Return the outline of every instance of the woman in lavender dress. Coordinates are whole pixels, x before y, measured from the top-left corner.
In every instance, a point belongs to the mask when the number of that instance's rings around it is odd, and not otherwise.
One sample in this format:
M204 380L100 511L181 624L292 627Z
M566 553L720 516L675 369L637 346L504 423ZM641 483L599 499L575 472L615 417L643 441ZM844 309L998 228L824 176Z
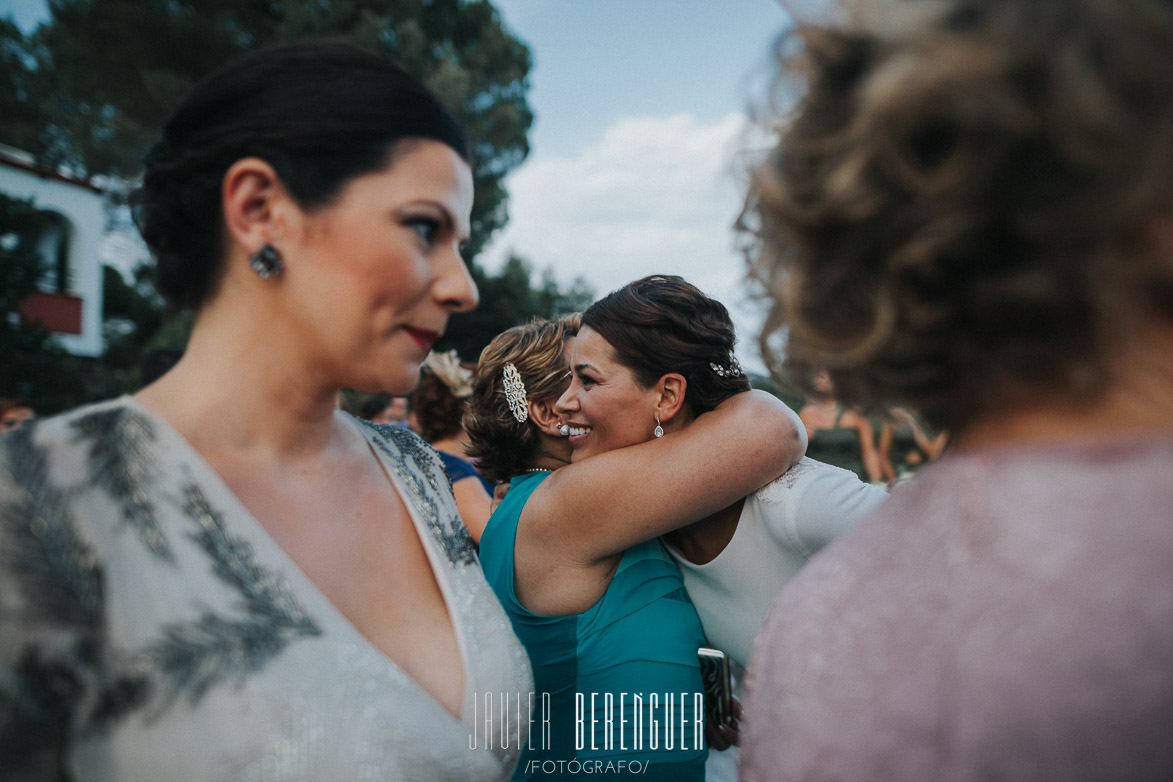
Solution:
M741 751L743 780L1167 780L1173 777L1173 276L1173 7L1167 0L927 0L845 3L849 14L800 28L780 49L796 56L807 87L751 197L764 242L758 270L777 303L766 337L785 324L788 364L828 366L841 400L875 410L903 403L951 432L950 450L894 493L876 513L820 555L780 594L755 644Z

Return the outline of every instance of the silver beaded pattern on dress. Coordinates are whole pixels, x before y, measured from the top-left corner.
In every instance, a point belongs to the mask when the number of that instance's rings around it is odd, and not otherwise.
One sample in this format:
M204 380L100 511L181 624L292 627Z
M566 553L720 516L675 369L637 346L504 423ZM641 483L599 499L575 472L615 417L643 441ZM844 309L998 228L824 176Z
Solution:
M371 439L387 459L392 473L407 490L405 501L421 515L436 547L445 554L450 565L449 606L457 633L465 639L461 646L475 698L486 692L528 692L532 690L532 675L527 654L514 634L511 623L483 576L471 538L457 511L450 484L440 477L445 475L442 463L434 450L415 434L402 428L375 427L362 422L374 435ZM512 747L495 752L511 768L519 756L518 748ZM502 689L500 682L510 682Z
M516 759L467 749L467 735L469 731L390 662L362 642L333 637L328 648L316 650L317 655L328 654L328 666L311 659L291 660L302 679L293 687L283 690L268 688L263 694L263 712L280 716L274 724L267 726L262 745L246 744L225 754L214 777L235 782L300 782L312 780L345 780L349 782L386 782L390 780L453 782L506 782Z
M114 408L98 411L71 421L71 429L77 433L79 445L84 443L88 454L89 481L101 488L121 505L126 523L132 527L151 551L167 561L174 562L174 554L161 528L155 503L147 489L156 478L157 462L148 456L158 437L149 419L125 409Z
M119 779L155 779L163 766L176 782L202 780L299 782L310 779L506 781L517 759L518 749L469 750L472 697L485 692L529 692L533 686L527 657L483 577L434 454L417 440L372 438L415 517L446 598L466 666L466 701L458 720L347 623L243 510L206 464L170 430L126 399L38 423L6 437L0 496L0 599L7 608L23 603L29 634L0 633L0 660L18 658L24 650L53 664L57 680L30 678L27 670L0 675L0 692L59 692L62 672L81 689L64 702L69 712L41 711L20 735L49 762L88 771L77 779L100 779L111 758L118 758ZM91 480L92 435L120 418L127 424L106 446L125 455L120 476L144 476L149 485ZM126 502L128 490L148 503L174 561L162 555L126 517L144 506ZM10 547L25 535L32 548L57 557L46 572L58 589L46 591L30 580L39 561ZM61 591L63 575L79 588L75 597ZM71 429L84 415L114 413L92 421ZM67 734L67 722L86 729L83 735ZM42 510L25 514L29 501ZM48 744L66 734L68 744Z
M453 503L442 514L436 499L452 492L447 472L435 451L413 432L400 427L382 427L376 430L379 436L373 442L389 459L391 470L411 495L412 506L423 515L425 523L451 564L468 564L476 562L475 546ZM415 470L408 469L409 460L416 466ZM392 442L397 447L397 451L391 449ZM442 482L439 476L446 476Z

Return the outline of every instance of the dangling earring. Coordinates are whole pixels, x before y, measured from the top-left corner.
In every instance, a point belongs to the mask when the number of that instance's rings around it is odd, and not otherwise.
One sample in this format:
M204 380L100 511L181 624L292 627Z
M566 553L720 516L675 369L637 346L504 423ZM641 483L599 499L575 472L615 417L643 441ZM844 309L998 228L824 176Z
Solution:
M559 434L564 437L569 436L569 427L566 423L561 423L558 428Z
M655 438L659 438L664 435L664 431L661 425L660 420L658 413L657 412L656 416L656 426L653 432Z
M279 252L270 244L266 243L261 249L251 255L249 259L250 266L262 280L277 276L283 271L283 264Z

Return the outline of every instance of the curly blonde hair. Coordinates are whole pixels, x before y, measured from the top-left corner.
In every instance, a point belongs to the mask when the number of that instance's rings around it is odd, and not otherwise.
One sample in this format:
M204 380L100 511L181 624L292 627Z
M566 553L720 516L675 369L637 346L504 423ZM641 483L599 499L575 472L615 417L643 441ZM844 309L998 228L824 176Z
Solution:
M520 374L528 402L556 398L564 392L569 381L564 349L566 341L578 333L581 315L575 313L553 321L538 319L507 330L494 338L480 355L463 425L471 442L467 453L476 460L478 469L491 481L503 482L533 466L539 452L540 436L532 421L519 422L511 411L504 389L504 370L506 365L513 364Z
M1173 263L1146 230L1169 208L1173 165L1173 4L1167 0L868 0L854 4L855 23L801 28L778 42L783 88L799 77L805 89L780 132L779 144L756 173L744 217L759 237L751 272L774 302L761 338L764 357L789 382L801 382L806 366L827 366L842 400L875 409L898 402L918 409L936 425L957 428L1047 393L1090 401L1108 384L1111 352L1140 321L1173 320Z

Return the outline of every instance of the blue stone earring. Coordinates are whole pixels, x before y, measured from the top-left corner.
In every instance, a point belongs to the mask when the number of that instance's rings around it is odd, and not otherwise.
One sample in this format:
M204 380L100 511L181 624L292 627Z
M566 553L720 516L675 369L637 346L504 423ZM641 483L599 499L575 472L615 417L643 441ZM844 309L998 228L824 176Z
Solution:
M279 252L270 244L265 244L262 248L250 256L249 261L251 267L262 280L277 276L283 271L283 264Z

